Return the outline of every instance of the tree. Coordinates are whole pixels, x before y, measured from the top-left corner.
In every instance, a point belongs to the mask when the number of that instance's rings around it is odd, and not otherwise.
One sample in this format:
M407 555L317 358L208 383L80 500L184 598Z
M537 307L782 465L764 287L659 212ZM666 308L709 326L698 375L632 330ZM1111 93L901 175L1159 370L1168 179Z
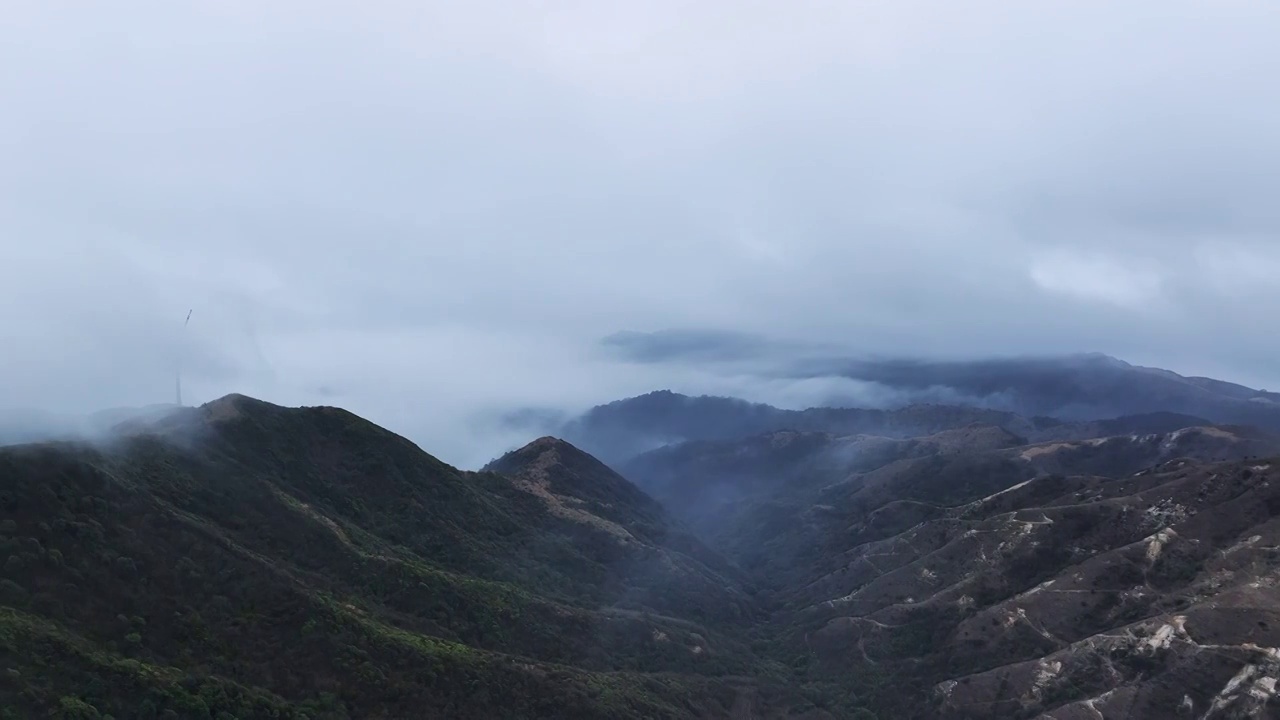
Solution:
M75 697L61 697L59 705L60 705L57 717L69 720L97 720L101 718L101 715L95 707Z

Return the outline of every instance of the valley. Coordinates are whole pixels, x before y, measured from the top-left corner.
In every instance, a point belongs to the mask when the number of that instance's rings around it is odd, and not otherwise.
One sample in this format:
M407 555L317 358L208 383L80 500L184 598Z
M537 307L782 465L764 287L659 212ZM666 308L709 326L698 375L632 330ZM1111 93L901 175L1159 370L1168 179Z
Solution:
M1070 421L975 407L919 405L890 410L822 408L796 412L725 399L658 393L594 409L556 437L542 437L472 473L447 466L395 434L335 407L285 408L238 395L125 423L109 443L59 441L0 447L0 669L0 717L228 718L590 717L609 718L949 718L1275 718L1280 650L1280 433L1168 411Z

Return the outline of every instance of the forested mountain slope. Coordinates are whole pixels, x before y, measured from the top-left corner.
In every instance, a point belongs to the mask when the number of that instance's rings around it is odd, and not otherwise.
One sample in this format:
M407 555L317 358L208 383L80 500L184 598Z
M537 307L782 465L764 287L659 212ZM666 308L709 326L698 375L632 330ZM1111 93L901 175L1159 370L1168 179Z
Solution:
M0 552L5 570L0 591L0 705L10 717L228 717L393 718L420 717L725 717L744 707L759 717L803 716L812 709L796 692L781 690L778 668L752 651L750 632L763 612L739 573L670 520L660 506L607 469L563 443L543 440L501 461L499 473L464 473L439 462L409 442L346 412L331 408L285 409L237 395L133 426L108 446L56 443L0 449Z

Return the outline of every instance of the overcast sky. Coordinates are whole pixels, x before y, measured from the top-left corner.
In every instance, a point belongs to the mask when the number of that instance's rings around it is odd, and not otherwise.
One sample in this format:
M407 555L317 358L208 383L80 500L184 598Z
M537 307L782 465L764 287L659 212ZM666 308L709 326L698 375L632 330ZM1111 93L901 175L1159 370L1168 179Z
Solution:
M195 309L187 338L187 399L196 403L236 390L286 404L340 404L402 432L445 460L472 466L513 441L485 429L492 415L519 406L574 408L662 387L780 398L796 391L695 365L623 364L596 341L615 332L694 328L845 346L855 352L940 356L1103 351L1135 362L1280 387L1280 90L1280 3L1235 1L829 2L727 0L604 2L63 2L7 0L0 25L0 405L73 411L170 401L184 314Z

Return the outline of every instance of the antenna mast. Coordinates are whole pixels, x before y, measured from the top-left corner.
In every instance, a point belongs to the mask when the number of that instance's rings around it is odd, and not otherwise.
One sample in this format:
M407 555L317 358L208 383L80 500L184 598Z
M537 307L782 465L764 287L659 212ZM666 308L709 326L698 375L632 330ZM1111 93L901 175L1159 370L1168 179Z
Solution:
M183 406L182 398L181 377L182 364L185 353L185 345L186 329L192 313L192 309L189 309L188 313L184 321L182 338L179 350L179 359L176 377L176 404L179 408Z

